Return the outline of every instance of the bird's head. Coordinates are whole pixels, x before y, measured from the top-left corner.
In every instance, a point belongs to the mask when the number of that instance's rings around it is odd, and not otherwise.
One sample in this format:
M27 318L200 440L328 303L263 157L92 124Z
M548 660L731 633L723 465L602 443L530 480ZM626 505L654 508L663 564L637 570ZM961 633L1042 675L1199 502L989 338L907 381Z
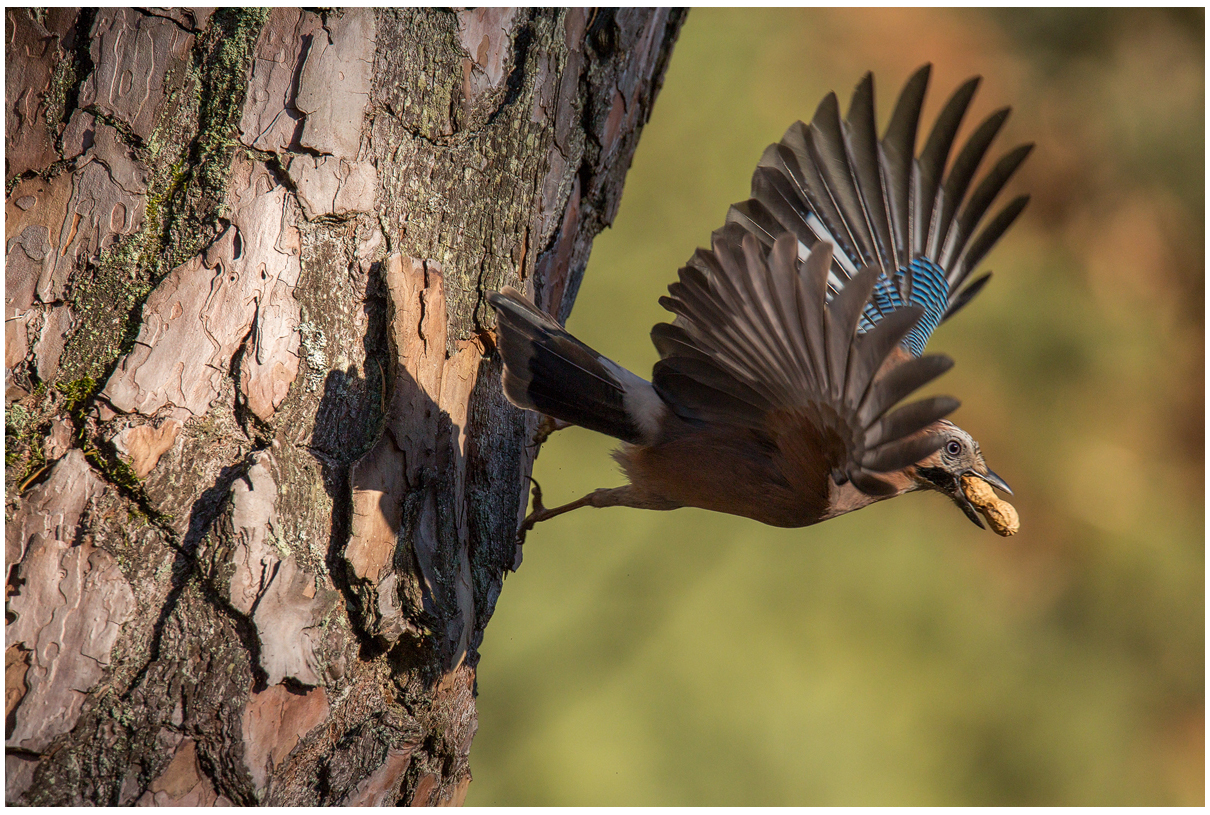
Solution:
M934 430L942 436L943 442L938 450L916 464L912 475L919 488L931 489L942 493L951 498L970 520L981 528L985 528L974 505L968 498L962 486L962 476L972 476L983 480L993 487L1011 495L1012 491L1004 480L988 468L978 445L968 433L950 422L943 420L936 423Z

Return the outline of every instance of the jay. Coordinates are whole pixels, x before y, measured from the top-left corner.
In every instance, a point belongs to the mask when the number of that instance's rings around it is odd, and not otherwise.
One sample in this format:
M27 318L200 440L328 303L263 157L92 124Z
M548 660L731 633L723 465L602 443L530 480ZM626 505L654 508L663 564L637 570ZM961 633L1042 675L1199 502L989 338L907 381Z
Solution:
M809 125L797 121L762 156L753 176L750 199L731 207L709 250L698 249L659 303L676 317L650 332L660 356L649 382L590 349L511 287L488 296L497 314L504 394L516 406L616 437L624 442L614 455L630 483L593 492L566 505L545 509L535 482L533 511L520 526L520 538L535 523L582 506L663 509L695 507L738 515L783 528L810 525L907 492L930 490L945 494L980 528L979 507L999 534L1015 533L1017 525L990 511L998 503L990 487L1011 493L968 433L945 419L960 403L947 395L895 406L953 365L949 356L923 354L931 332L983 289L991 273L967 279L1025 207L1029 196L1017 197L979 227L997 195L1032 149L1028 143L1006 153L972 188L975 172L1010 110L997 110L972 133L945 172L956 134L978 84L977 76L961 85L942 109L918 156L914 146L931 67L926 65L907 80L881 141L876 134L872 75L859 82L843 121L834 92L823 99Z

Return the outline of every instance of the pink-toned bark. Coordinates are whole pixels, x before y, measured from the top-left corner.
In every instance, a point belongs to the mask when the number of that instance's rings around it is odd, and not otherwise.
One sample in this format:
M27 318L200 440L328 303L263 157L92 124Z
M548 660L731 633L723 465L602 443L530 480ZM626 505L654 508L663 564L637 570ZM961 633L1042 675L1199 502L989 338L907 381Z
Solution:
M594 237L613 217L641 125L648 115L681 17L665 10L254 10L226 9L7 10L6 397L16 464L7 469L6 802L49 805L460 804L469 788L477 653L508 570L521 562L514 535L532 459L532 424L502 398L485 294L505 284L521 286L557 315L569 312ZM589 41L589 19L612 43L603 54Z

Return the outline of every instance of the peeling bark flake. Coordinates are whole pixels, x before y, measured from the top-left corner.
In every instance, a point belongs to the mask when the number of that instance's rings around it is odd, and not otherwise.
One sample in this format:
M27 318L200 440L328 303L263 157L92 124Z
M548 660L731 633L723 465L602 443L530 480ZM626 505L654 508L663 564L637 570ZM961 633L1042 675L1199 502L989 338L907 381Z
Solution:
M61 42L68 29L49 30L32 16L29 9L9 7L5 10L6 46L6 123L5 176L6 182L25 172L49 166L58 157L54 148L54 135L47 126L47 98L56 64L66 56Z
M385 277L392 307L388 332L396 357L395 388L387 409L387 428L374 448L354 465L352 478L354 511L352 534L344 555L355 576L366 583L365 608L371 613L370 633L392 640L408 628L396 595L416 578L387 572L399 538L412 549L426 596L425 608L454 608L458 613L445 619L440 644L447 671L460 664L468 650L474 622L474 602L470 563L465 481L466 431L470 395L476 381L482 351L476 343L462 343L453 357L446 357L446 313L443 276L437 264L393 255L385 263ZM451 551L441 549L441 529L448 525L455 532L457 543ZM434 490L444 483L448 500L439 507ZM453 603L436 602L447 595Z
M193 44L194 37L174 22L145 14L133 9L109 8L98 13L91 35L91 57L96 68L84 83L80 93L80 107L94 106L103 113L127 124L136 135L148 139L166 106L164 78L169 65L180 61Z
M243 144L268 152L279 152L302 149L299 140L304 115L295 105L295 78L307 45L321 28L319 15L295 8L275 8L270 13L256 43L239 130Z
M481 7L474 9L465 9L458 12L458 35L460 44L470 56L469 70L464 71L463 97L469 105L485 91L498 88L504 80L506 62L511 52L511 41L510 34L516 14L516 8Z
M190 807L213 806L233 806L232 802L224 796L217 794L211 781L202 771L197 758L196 744L193 739L186 737L181 742L167 767L152 783L138 800L135 806L173 806Z
M267 685L277 685L288 677L305 686L321 685L323 668L317 655L321 634L319 629L324 613L336 599L337 592L317 585L316 577L300 568L294 555L286 556L278 541L282 526L276 509L277 487L272 474L272 459L268 451L261 451L244 478L237 479L232 486L232 506L230 516L230 561L235 567L228 579L228 595L233 608L253 619L260 644L260 664L267 676Z
M286 192L263 165L240 156L233 163L229 227L201 254L172 270L149 296L144 307L144 320L132 351L123 357L102 394L117 410L150 416L169 406L171 416L180 420L203 415L219 393L220 383L238 347L253 329L253 344L240 375L241 390L251 410L266 420L283 400L298 371L300 311L292 293L300 275L300 236L286 216Z
M139 478L146 478L155 467L160 457L172 447L182 426L181 422L173 419L165 419L158 425L136 425L121 431L113 440L114 445L126 459Z
M104 486L93 476L81 452L73 449L56 465L49 480L33 491L10 526L8 544L9 555L15 550L20 590L9 598L8 611L16 618L6 626L6 649L18 644L32 653L25 680L29 689L16 709L15 726L5 745L38 752L74 727L86 694L97 684L110 660L110 653L135 605L132 589L110 554L87 542L75 543L76 528L87 504L99 494ZM20 538L14 548L13 532Z
M243 716L244 761L258 795L263 794L274 769L286 759L305 735L327 719L330 709L324 688L316 688L304 694L295 694L281 685L273 685L263 692L250 694Z
M295 105L305 116L300 140L303 147L321 154L351 159L358 155L364 114L369 98L376 39L376 20L374 9L349 9L337 17L329 18L325 29L316 33L302 67Z
M294 184L305 216L310 220L323 216L346 216L356 212L369 212L373 210L378 179L374 165L367 161L351 161L328 156L322 157L299 155L291 158L285 167Z
M345 806L389 806L394 804L400 793L400 787L403 777L409 766L412 754L419 744L406 742L402 748L390 748L382 765L358 785L340 805Z

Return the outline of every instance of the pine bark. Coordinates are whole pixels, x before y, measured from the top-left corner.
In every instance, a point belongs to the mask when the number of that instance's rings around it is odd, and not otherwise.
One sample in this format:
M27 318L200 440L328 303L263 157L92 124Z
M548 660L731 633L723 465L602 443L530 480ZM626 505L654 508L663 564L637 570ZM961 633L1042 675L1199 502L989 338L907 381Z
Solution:
M684 14L665 10L252 10L8 9L6 13L6 802L12 804L457 804L468 790L478 650L508 571L521 563L513 532L524 511L535 421L503 400L486 293L506 284L522 287L546 310L567 318L595 235L614 217L631 157L657 91Z

